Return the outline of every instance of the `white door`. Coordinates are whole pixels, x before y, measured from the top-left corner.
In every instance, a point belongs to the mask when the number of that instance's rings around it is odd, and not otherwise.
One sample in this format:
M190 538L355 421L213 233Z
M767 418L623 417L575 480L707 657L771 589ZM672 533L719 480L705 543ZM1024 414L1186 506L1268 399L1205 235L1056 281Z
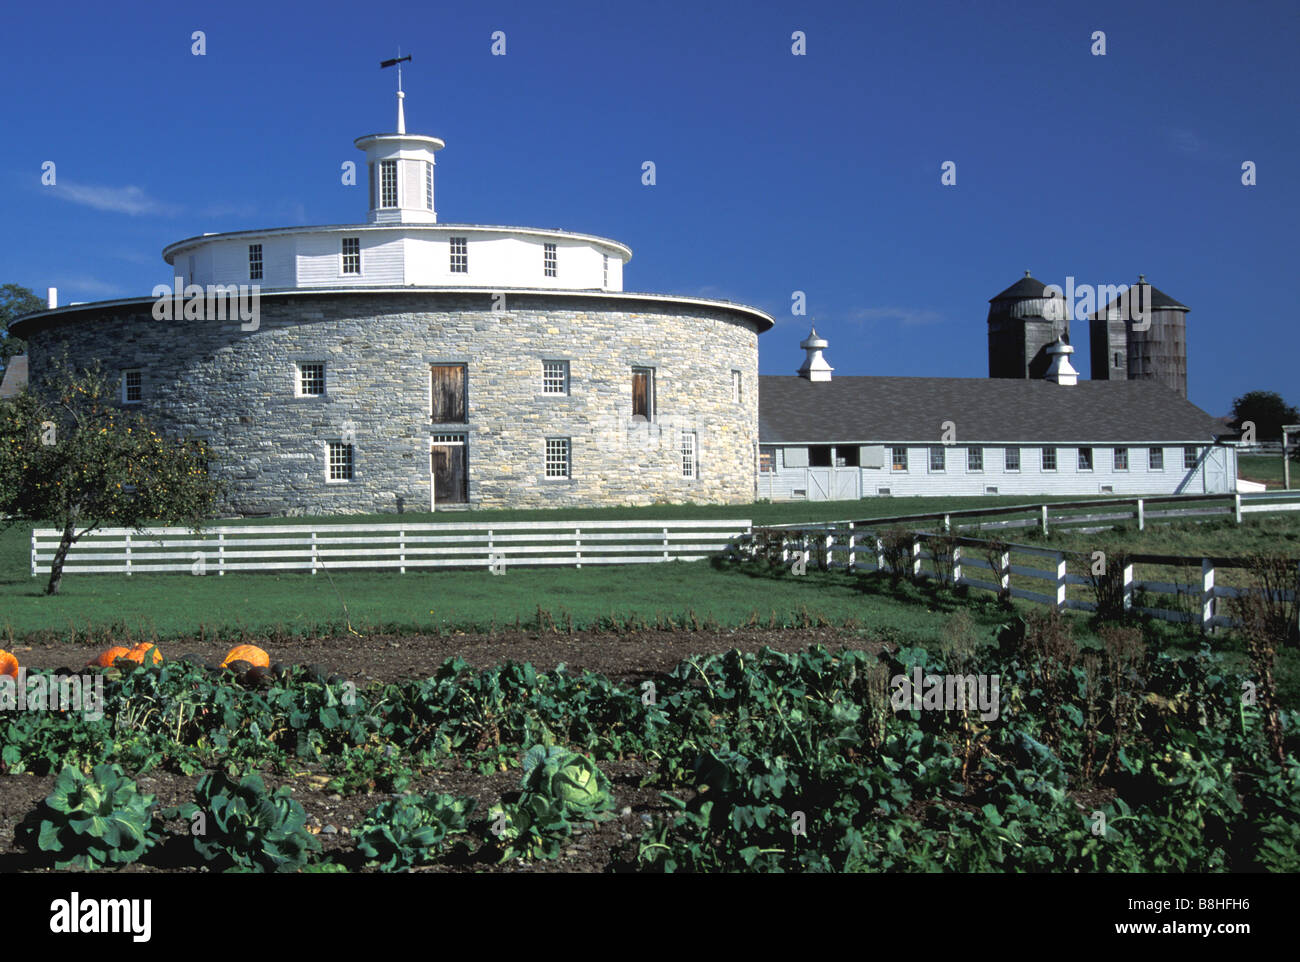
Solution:
M834 472L834 500L855 500L860 497L859 484L861 477L861 471L857 468L836 468Z
M833 488L832 477L834 468L807 468L808 480L808 500L831 500Z
M1208 449L1204 462L1204 484L1206 493L1228 493L1227 478L1227 450L1222 447L1216 446Z

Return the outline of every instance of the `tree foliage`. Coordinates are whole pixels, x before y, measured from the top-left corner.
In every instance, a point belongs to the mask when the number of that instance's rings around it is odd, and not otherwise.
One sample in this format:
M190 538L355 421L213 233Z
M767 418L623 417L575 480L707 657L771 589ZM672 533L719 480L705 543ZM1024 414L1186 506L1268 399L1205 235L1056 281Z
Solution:
M0 402L0 516L8 516L7 525L21 518L47 520L63 530L63 537L54 557L47 594L57 594L68 550L75 541L101 525L142 528L147 522L199 524L212 513L219 489L208 473L209 454L203 441L162 437L139 412L126 409L119 402L115 385L96 364L93 369L76 371L60 364L58 373L11 400Z
M1300 423L1300 411L1295 407L1287 404L1279 393L1270 391L1252 391L1234 399L1232 413L1234 426L1239 430L1244 422L1251 421L1255 424L1255 436L1257 441L1276 441L1281 439L1281 429L1283 425Z
M8 326L17 318L47 308L47 303L29 289L16 284L0 284L0 375L1 377L10 357L22 354L26 351L26 342L8 333Z

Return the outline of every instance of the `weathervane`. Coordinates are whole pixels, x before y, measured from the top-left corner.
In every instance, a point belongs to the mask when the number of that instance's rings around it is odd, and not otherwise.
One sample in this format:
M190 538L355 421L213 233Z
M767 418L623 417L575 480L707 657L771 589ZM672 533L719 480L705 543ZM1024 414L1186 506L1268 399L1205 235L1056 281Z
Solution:
M398 88L397 92L398 104L398 119L397 134L406 134L403 103L404 97L401 75L401 63L412 61L410 54L404 57L400 56L400 45L398 51L398 57L381 61L381 69L396 65L398 69Z

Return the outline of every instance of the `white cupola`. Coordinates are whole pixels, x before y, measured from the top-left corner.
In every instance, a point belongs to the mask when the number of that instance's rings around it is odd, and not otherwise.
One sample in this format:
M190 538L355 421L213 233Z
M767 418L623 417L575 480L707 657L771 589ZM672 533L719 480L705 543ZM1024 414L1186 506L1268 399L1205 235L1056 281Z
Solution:
M1046 351L1051 358L1050 366L1045 375L1046 380L1062 385L1077 385L1078 379L1078 371L1071 365L1070 356L1075 350L1072 346L1059 339L1047 347Z
M368 135L355 140L355 146L365 152L369 175L369 205L368 222L374 224L403 223L407 224L436 223L437 219L434 203L434 178L435 152L445 147L444 141L435 137L407 134L404 115L404 93L401 89L400 64L396 133Z
M823 357L823 350L828 347L828 342L817 334L814 326L806 339L800 343L800 347L806 351L806 356L803 363L796 373L808 380L816 382L831 381L833 369Z

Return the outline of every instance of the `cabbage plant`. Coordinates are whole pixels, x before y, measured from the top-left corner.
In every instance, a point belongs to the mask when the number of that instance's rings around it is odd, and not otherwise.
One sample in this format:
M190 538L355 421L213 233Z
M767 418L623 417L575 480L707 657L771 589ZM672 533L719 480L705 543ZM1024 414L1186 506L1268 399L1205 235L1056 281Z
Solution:
M523 758L523 789L526 794L542 796L557 804L568 819L592 820L613 809L615 803L610 782L591 760L580 754L558 746L546 746L538 745L529 750Z

